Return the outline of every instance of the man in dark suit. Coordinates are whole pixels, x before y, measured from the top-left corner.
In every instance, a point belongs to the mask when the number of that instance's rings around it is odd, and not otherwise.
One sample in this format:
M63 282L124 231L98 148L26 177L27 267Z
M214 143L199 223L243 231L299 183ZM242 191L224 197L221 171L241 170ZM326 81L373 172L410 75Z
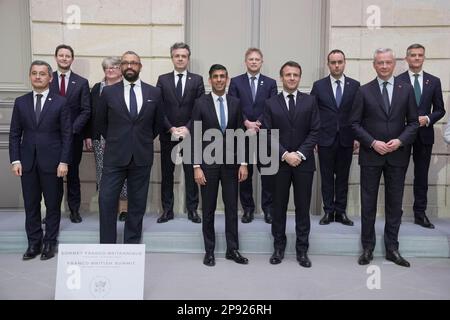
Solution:
M352 227L353 223L348 217L346 213L349 175L353 152L358 146L358 142L354 140L354 134L349 121L352 106L355 95L360 85L358 81L344 75L346 61L344 53L340 50L332 50L327 56L327 64L330 71L330 75L314 83L310 94L316 96L319 108L321 128L319 137L318 150L321 178L321 186L324 214L319 223L325 225L335 221Z
M139 76L142 66L140 58L135 52L126 51L121 58L121 68L124 79L116 84L104 87L101 101L96 114L96 120L99 131L105 138L106 142L103 164L103 171L99 195L100 223L100 243L116 243L117 233L117 222L116 215L119 198L123 183L127 178L128 206L128 211L124 229L124 243L139 243L141 239L143 218L146 208L151 167L153 162L153 140L158 134L162 122L161 99L160 89L140 81Z
M173 219L174 215L173 211L174 201L173 185L175 165L171 156L172 150L177 147L180 141L188 135L190 130L192 111L195 100L204 94L205 90L202 76L187 71L189 61L191 53L189 46L181 42L175 44L170 48L171 56L174 67L174 71L166 74L160 75L158 79L157 86L161 89L164 114L164 124L163 129L160 135L161 149L161 169L162 173L161 190L161 199L163 210L162 214L156 222L163 223ZM197 209L199 200L198 195L198 187L194 181L192 164L183 164L183 168L185 177L186 197L186 206L188 214L188 219L195 223L200 223L201 219L197 213Z
M417 112L417 107L411 85L394 79L395 57L392 49L376 49L373 64L377 74L377 78L363 86L361 86L356 95L352 110L351 122L356 136L360 143L359 160L361 171L360 175L361 191L361 237L363 252L358 261L360 265L369 264L372 259L376 241L375 226L378 192L381 175L383 174L385 185L385 220L384 239L386 251L386 259L405 267L409 267L409 262L402 257L399 252L398 234L401 221L405 174L409 162L411 145L414 141L418 129Z
M214 64L209 71L209 82L212 88L212 93L205 95L195 101L192 119L193 126L194 174L195 182L200 185L202 197L202 212L203 216L202 227L205 249L204 264L208 266L215 266L215 260L214 252L215 246L215 239L214 218L217 202L218 190L220 181L222 188L222 194L225 210L225 232L227 248L225 257L240 264L248 264L248 259L239 254L237 205L238 191L238 183L246 179L248 174L245 160L244 139L242 113L238 99L225 94L228 77L228 73L225 67L219 64ZM232 136L241 128L242 138L241 144L235 143L231 146L227 138L232 137L231 141L235 140ZM204 137L205 133L214 137L213 141ZM197 150L203 157L195 154ZM215 145L218 145L220 150L216 150ZM209 156L208 150L213 151ZM194 146L200 144L199 149Z
M89 85L87 80L75 73L70 69L74 59L74 51L70 46L62 44L55 49L55 58L58 68L53 74L53 79L50 86L51 91L59 94L67 99L67 105L70 110L70 116L72 124L73 132L71 152L71 161L67 178L67 199L70 212L70 220L74 223L80 223L82 219L79 212L81 199L79 172L79 165L81 160L83 148L83 134L85 126L89 121L91 110Z
M263 127L271 131L271 144L278 143L279 147L280 166L275 176L274 201L274 212L272 224L272 234L274 238L274 252L270 259L270 264L278 264L282 262L286 245L286 214L289 198L291 183L294 188L294 195L296 227L296 249L297 259L300 265L307 268L311 267L311 262L307 254L309 245L310 219L309 213L313 178L315 166L314 148L318 141L320 125L318 105L315 97L302 93L298 89L302 72L301 66L297 62L289 61L280 68L280 77L283 84L283 91L279 94L266 101ZM279 130L279 141L275 141L272 130Z
M15 100L10 127L9 146L9 153L13 173L21 178L23 196L26 216L25 223L28 242L28 248L23 256L23 260L29 260L41 254L40 260L47 260L54 256L59 230L63 192L63 177L67 174L70 161L70 150L72 135L72 128L70 120L70 111L66 103L66 99L49 90L49 85L52 79L52 71L50 66L47 62L37 60L32 63L29 74L33 91ZM44 236L41 224L41 203L42 193L44 197L46 208L46 227Z
M245 54L245 63L247 68L247 72L231 79L228 94L240 99L243 114L244 124L247 130L252 130L256 135L261 127L265 100L277 94L277 85L275 80L260 73L263 62L263 55L260 49L256 48L249 48ZM253 197L252 179L253 171L252 161L248 167L248 178L240 184L240 199L244 212L241 221L244 223L250 223L254 218L255 204ZM262 187L261 194L261 204L264 215L265 222L270 224L272 221L272 208L273 176L269 175L261 175L261 183ZM257 155L256 159L259 159L257 148L253 148ZM261 164L258 160L257 166L260 171ZM250 155L251 159L255 155Z
M406 60L409 66L409 70L399 75L398 79L412 85L414 89L416 102L418 106L418 120L420 125L416 139L413 144L414 180L414 202L413 206L414 216L414 223L426 228L435 228L426 215L428 183L428 173L431 159L432 149L434 142L434 130L433 125L441 119L445 114L441 85L440 79L428 73L424 72L422 68L425 58L425 48L419 44L412 44L407 49L406 56Z

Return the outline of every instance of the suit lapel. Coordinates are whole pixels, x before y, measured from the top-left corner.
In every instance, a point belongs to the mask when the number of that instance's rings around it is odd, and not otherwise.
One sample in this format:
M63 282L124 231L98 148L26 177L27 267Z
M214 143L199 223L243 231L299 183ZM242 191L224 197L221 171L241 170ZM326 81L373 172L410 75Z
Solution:
M45 101L42 107L42 110L39 117L39 122L38 120L37 126L39 126L41 124L42 120L45 116L49 108L51 108L51 107L53 100L53 95L49 93L46 100Z
M394 109L397 104L397 101L399 98L403 89L402 89L403 87L402 82L398 81L397 80L396 82L394 78L394 83L393 90L392 98L390 110L390 114L388 115L392 115L395 111Z
M280 105L280 107L282 111L289 120L290 118L290 116L287 108L286 102L282 91L278 96L278 101Z
M430 94L431 90L431 84L432 86L431 80L428 74L424 72L423 73L423 77L422 92L420 101L419 106L421 106L424 100L424 97L426 97L426 95Z
M35 110L34 107L34 95L33 90L29 95L28 104L27 102L26 108L26 112L32 121L32 122L36 128L37 127Z
M215 107L215 102L213 97L210 93L209 106L207 106L207 110L209 111L211 119L215 119L212 121L215 122L216 126L215 127L220 130L221 130L220 124L220 120L218 118ZM228 100L227 103L228 105Z
M182 102L185 98L187 94L191 88L192 86L192 81L193 81L190 73L188 72L187 71L185 86L183 93L182 98L180 102Z
M349 95L351 83L347 78L346 76L345 78L345 83L343 87L343 95L341 100L341 104L340 107L342 107L345 103L345 102Z
M66 81L68 81L67 89L66 93L66 97L68 100L70 96L74 90L74 89L77 84L77 76L72 71L68 80L67 78Z
M325 84L326 90L336 110L338 109L335 98L332 87L331 81L329 77L325 78L327 79Z
M377 79L376 79L372 81L370 86L372 94L375 99L378 103L379 106L384 114L388 116L384 108L384 106L383 99L381 94L379 85ZM392 106L392 103L391 104Z
M123 81L121 81L119 86L119 90L116 91L116 95L119 107L126 115L130 120L131 121L132 121L129 110L128 110L124 96L124 85Z
M137 117L136 120L140 118L143 115L145 106L149 99L150 94L150 90L149 87L145 86L144 83L143 84L141 80L141 87L143 100L142 101L142 105Z

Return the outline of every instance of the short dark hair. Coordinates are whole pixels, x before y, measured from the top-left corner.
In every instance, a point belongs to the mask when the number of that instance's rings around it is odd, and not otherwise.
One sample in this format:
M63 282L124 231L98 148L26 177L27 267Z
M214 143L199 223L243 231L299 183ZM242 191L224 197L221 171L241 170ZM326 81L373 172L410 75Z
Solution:
M410 47L409 45L406 51L406 55L408 56L410 50L413 49L423 49L425 52L425 47L423 45L416 43L415 44L411 44Z
M190 57L191 53L191 51L189 45L183 42L175 42L170 48L170 54L171 58L173 57L172 52L177 49L186 49L188 52L188 57Z
M58 45L55 50L55 58L57 55L59 50L62 49L66 49L70 51L72 55L72 58L74 58L74 51L72 47L68 45L64 44L60 44L62 45Z
M214 64L210 67L209 72L209 77L211 78L213 73L218 70L223 70L225 71L227 76L228 76L228 72L225 66L224 66L220 64Z
M331 50L327 56L327 62L329 62L329 57L333 54L342 54L344 58L344 62L346 59L345 55L343 51L338 49L334 49L332 50Z
M47 62L40 60L36 60L32 62L29 69L29 73L31 74L32 67L35 65L40 66L46 66L48 71L49 76L52 76L52 72L53 72L51 67Z
M294 61L286 61L288 62L284 63L280 69L280 77L284 76L283 75L283 69L287 66L298 68L300 71L300 77L302 74L302 69L299 63L298 63Z

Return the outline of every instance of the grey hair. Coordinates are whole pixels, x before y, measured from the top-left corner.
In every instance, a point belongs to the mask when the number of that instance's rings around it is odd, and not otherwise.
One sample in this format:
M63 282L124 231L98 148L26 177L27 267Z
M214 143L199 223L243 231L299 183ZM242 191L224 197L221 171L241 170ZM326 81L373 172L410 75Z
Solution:
M395 59L395 54L393 50L389 48L380 48L376 49L374 53L373 60L374 61L376 60L376 56L379 54L386 53L391 53L393 57L394 61Z
M32 67L35 65L41 66L45 66L47 67L49 76L51 76L53 71L52 70L51 66L46 62L41 60L36 60L32 62L30 66L29 73L31 74Z
M102 67L104 70L110 66L113 66L120 65L121 59L120 57L114 56L107 56L109 57L105 57L102 62Z
M175 42L170 48L170 56L173 57L173 51L177 49L186 49L188 52L188 57L192 56L191 55L191 51L189 45L183 42Z

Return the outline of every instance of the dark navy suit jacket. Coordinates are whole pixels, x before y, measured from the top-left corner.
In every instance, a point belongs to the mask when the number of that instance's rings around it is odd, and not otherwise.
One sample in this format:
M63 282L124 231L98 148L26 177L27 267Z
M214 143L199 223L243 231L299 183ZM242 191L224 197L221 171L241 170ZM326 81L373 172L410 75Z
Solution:
M411 150L411 145L415 139L419 125L418 121L417 110L413 89L411 85L398 80L394 80L394 85L390 111L388 115L383 106L382 94L377 79L374 80L360 87L356 95L353 106L351 118L352 126L355 132L356 138L360 143L359 162L360 166L383 166L386 162L392 166L407 166L409 162ZM392 139L398 139L402 142L402 146L393 152L381 155L374 150L371 146L374 140L387 142Z
M279 129L279 153L280 159L285 152L293 152L300 151L306 158L299 167L300 171L314 171L315 167L314 148L318 141L320 126L319 110L317 104L316 98L310 95L298 92L296 100L296 106L294 119L291 118L282 92L266 101L263 123L263 129L267 129L271 130L275 129ZM275 143L272 139L270 143Z
M262 124L265 100L277 94L277 85L275 80L261 74L260 73L256 95L254 103L252 96L251 89L247 73L231 78L228 94L239 99L243 113L243 121L248 120L253 122L259 120Z
M33 91L27 94L17 98L15 102L10 126L9 147L10 162L21 161L23 171L26 172L31 170L35 161L43 172L56 174L58 166L60 162L70 164L70 148L72 141L72 126L70 120L70 111L66 103L66 99L50 91L45 102L43 103L41 112L38 123L36 120L33 97Z
M423 86L421 98L417 111L418 111L418 116L428 116L430 120L429 126L419 127L417 138L424 144L430 145L434 143L434 130L433 125L442 118L445 114L444 104L443 99L440 79L428 73L423 72ZM407 70L396 78L411 85L410 78Z
M70 78L65 80L69 82L68 83L65 99L67 99L67 105L70 111L71 120L74 134L80 134L84 133L84 129L89 120L91 113L89 83L86 79L71 71ZM50 91L52 91L59 95L58 75L56 71L53 74L53 79L50 85Z
M337 106L332 87L330 77L328 76L313 83L311 94L316 97L320 113L320 121L321 125L318 146L330 146L334 143L337 132L339 135L339 141L342 146L347 147L353 146L354 134L349 120L352 106L357 91L360 86L360 82L345 76L345 83L340 107Z
M132 158L137 166L151 166L153 162L153 141L159 133L162 125L163 117L161 106L161 93L160 89L152 86L141 81L142 87L143 104L136 119L132 119L124 99L124 83L122 81L112 85L104 87L98 108L96 114L96 125L100 133L106 139L106 143L104 157L104 166L126 166L130 163Z

